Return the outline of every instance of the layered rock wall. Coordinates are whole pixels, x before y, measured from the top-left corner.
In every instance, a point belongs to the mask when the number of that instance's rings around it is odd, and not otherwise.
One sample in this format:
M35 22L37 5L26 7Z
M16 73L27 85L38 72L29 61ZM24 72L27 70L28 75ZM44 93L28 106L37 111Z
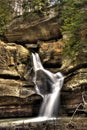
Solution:
M27 67L28 69L28 74L31 66L28 66L30 63L31 62L30 57L30 53L27 49L20 45L16 45L15 43L10 43L6 44L6 43L0 41L0 77L0 118L9 117L17 117L28 116L32 116L37 115L38 111L38 107L40 106L41 98L40 96L35 94L36 93L34 87L32 87L33 85L33 83L30 75L26 76L27 74ZM26 77L28 77L28 80L26 80Z
M82 104L79 108L79 114L86 116L87 114L87 106L85 105L87 100L87 95L86 97L87 89L87 62L86 58L87 54L86 47L85 48L84 55L84 59L83 59L83 55L79 57L82 57L83 61L77 61L78 57L75 58L77 59L71 59L67 57L62 56L64 45L65 40L61 33L60 28L58 22L58 17L54 17L52 16L51 18L37 22L37 25L35 22L33 25L28 23L24 23L16 25L14 24L10 26L9 27L6 33L6 37L8 41L8 43L3 43L5 42L0 41L0 91L0 117L24 117L37 116L39 111L42 100L42 98L38 95L36 93L33 82L33 73L31 52L38 52L40 56L43 66L54 73L60 71L64 74L65 78L64 86L63 86L61 94L61 105L60 114L63 116L68 115L66 116L71 116L74 112L80 103Z

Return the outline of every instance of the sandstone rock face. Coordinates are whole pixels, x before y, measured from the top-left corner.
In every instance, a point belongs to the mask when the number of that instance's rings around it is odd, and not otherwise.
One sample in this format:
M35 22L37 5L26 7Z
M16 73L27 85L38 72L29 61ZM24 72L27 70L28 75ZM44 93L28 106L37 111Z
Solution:
M29 59L30 54L28 50L22 46L21 45L17 45L13 43L9 43L7 44L1 41L0 42L0 118L3 117L11 117L32 116L37 114L39 109L38 108L40 105L41 97L34 94L36 93L34 87L31 87L32 84L34 86L30 77L30 74L28 80L28 82L25 78L27 67L28 65L28 68L32 66L29 66L30 58ZM37 102L37 106L35 109L36 101Z
M62 63L63 63L61 69L63 73L65 76L65 81L62 91L62 107L66 114L71 115L76 111L74 110L77 110L75 114L75 115L80 114L82 117L82 115L85 116L87 115L87 95L86 97L87 93L87 57L86 59L87 55L87 44L83 42L81 50L79 50L77 54L74 58L70 58L69 56L65 57L65 58Z
M63 34L63 38L62 40L62 35L60 31L60 27L59 27L57 15L53 15L48 18L44 19L45 18L30 22L29 21L25 22L20 17L20 22L19 19L14 20L13 22L8 28L5 34L5 35L9 42L17 42L15 43L5 43L0 41L0 95L0 117L17 117L34 116L38 115L38 111L39 111L42 100L40 96L36 94L32 80L33 73L32 64L31 52L38 52L40 56L43 66L47 69L55 73L56 72L60 71L64 74L65 78L64 85L62 89L61 96L61 104L60 115L65 116L65 115L70 116L72 115L77 108L78 106L78 110L75 114L79 114L85 116L87 116L87 83L87 43L83 44L82 49L78 52L74 58L64 57L62 57L63 48L64 46L64 42L69 39L70 35Z
M58 21L57 18L58 17L53 17L49 18L44 20L44 19L33 24L31 23L32 24L28 23L24 23L24 21L21 22L21 24L17 24L15 25L13 21L13 24L9 26L6 33L5 34L6 37L9 42L13 42L20 43L24 44L25 42L34 43L40 40L45 41L47 41L53 39L58 39L62 37L59 27L59 25L57 21Z
M26 63L28 60L29 55L29 51L25 48L19 45L13 44L15 43L9 44L10 43L6 44L2 42L0 42L0 60L1 58L0 63L0 75L8 75L19 78L24 74Z
M39 45L39 53L43 63L45 67L53 68L51 67L55 68L53 67L57 68L61 66L62 62L61 58L62 60L61 56L62 57L63 48L64 44L62 40L58 41L50 42L46 43L48 42L40 42Z
M42 98L38 95L36 93L33 82L32 81L32 76L33 70L32 72L32 67L31 52L30 54L31 48L33 49L38 47L38 52L39 54L44 67L53 72L62 71L62 72L65 76L65 80L64 85L62 89L61 96L61 106L60 115L64 116L65 115L69 116L72 115L80 103L81 103L81 105L78 111L79 114L83 115L87 115L86 107L87 108L85 104L84 106L84 100L86 103L87 99L87 95L86 97L87 91L87 64L85 59L83 63L77 62L75 59L73 63L71 59L62 59L62 55L64 43L63 39L58 41L40 42L40 41L34 46L31 44L26 44L26 48L21 45L18 45L14 43L5 43L1 41L0 42L0 59L1 57L0 64L0 117L19 117L34 116L38 115L38 114L42 100Z
M87 115L87 105L84 103L87 102L87 68L82 68L80 69L79 69L69 75L65 81L65 82L62 93L62 107L66 114L68 114L72 115L77 108L79 105L79 107L76 114L78 113L80 114Z

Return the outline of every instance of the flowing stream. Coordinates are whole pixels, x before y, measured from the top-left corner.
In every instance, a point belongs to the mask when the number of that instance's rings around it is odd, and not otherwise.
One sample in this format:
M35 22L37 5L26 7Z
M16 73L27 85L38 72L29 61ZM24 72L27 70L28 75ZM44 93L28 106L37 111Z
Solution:
M35 88L37 92L37 94L41 95L43 97L43 101L40 109L39 116L40 117L45 117L49 118L56 117L58 113L59 104L60 92L61 89L63 85L64 78L62 74L62 73L59 72L54 74L54 73L51 72L45 69L44 68L41 63L40 58L38 54L39 53L32 53L33 61L33 69L35 74L33 80L33 81L35 84Z

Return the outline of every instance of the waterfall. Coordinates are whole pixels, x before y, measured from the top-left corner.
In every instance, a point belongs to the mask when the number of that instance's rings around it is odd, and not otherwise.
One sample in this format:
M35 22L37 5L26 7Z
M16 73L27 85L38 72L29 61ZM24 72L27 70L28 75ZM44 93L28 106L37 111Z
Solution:
M57 113L58 113L59 101L60 95L60 91L63 85L64 78L62 74L63 73L58 72L55 74L45 69L44 68L41 63L38 53L32 53L33 63L33 69L35 74L33 79L34 85L35 83L35 88L38 94L42 96L43 97L43 101L40 109L39 116L40 117L48 117L46 118L56 117Z

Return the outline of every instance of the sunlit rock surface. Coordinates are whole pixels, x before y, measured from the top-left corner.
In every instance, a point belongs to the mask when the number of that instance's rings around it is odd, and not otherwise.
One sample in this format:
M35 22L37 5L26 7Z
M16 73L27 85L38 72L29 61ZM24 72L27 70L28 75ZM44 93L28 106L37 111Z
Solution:
M1 41L0 42L0 60L1 58L0 63L0 75L3 75L4 78L4 75L9 76L13 76L15 78L19 78L24 75L24 73L26 66L27 61L28 63L29 57L30 55L28 50L22 46L21 45L17 45L14 43L8 43L8 44Z
M39 44L39 54L45 67L52 68L60 68L62 64L62 55L64 43L63 40L58 40L60 41L55 41L45 42L41 42L37 43Z
M9 117L17 117L28 116L32 116L37 115L40 106L41 98L40 96L34 94L36 93L30 75L28 70L28 75L27 72L27 66L29 69L30 61L30 53L27 49L20 45L16 45L15 43L5 43L1 41L0 42L0 118ZM28 77L28 80L26 80L26 77ZM26 76L27 75L29 76Z

